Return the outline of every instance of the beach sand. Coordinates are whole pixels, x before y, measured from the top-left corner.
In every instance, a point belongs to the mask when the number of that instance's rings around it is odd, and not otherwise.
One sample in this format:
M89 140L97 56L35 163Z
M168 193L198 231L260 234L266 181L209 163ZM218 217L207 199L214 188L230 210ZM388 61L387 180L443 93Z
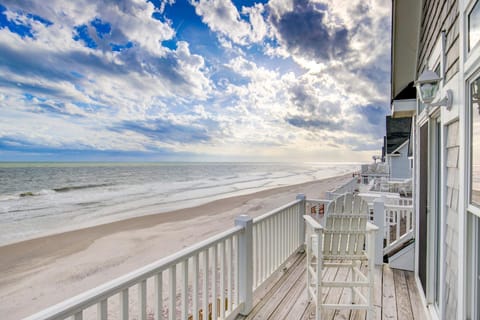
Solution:
M218 200L193 208L183 209L161 214L140 217L26 241L6 246L0 247L0 318L5 320L22 318L132 271L233 226L235 217L241 214L247 214L253 217L259 216L294 200L298 193L304 193L309 198L324 198L324 193L345 183L352 177L349 175L267 190L251 194Z

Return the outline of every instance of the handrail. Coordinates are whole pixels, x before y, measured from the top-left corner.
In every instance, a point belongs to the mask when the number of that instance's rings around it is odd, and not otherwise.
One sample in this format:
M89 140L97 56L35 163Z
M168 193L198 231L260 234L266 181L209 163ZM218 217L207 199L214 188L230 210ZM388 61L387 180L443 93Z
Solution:
M295 200L285 205L273 210L253 219L253 223L256 224L261 222L264 220L268 219L268 218L277 214L281 211L283 211L303 201L301 200Z
M310 216L308 215L304 215L303 217L308 225L316 232L323 230L323 226L317 221Z
M401 198L392 200L391 198L388 202L396 202L394 203L385 203L386 199L378 198L373 201L374 223L379 226L382 231L377 235L378 239L377 242L382 251L377 254L377 263L380 263L384 254L388 254L396 250L409 241L414 237L415 213L410 200Z
M158 260L152 263L97 287L55 305L38 313L24 319L25 320L43 319L41 320L65 318L72 315L79 311L92 306L100 301L119 293L123 290L130 287L191 257L199 252L203 251L227 239L240 233L244 228L237 226L226 231L209 238L169 256Z
M252 283L253 290L255 290L268 280L273 273L294 253L304 244L304 226L302 216L305 212L305 196L299 195L296 200L254 219L252 231L253 237L253 262Z
M113 296L120 296L119 308L112 310L119 313L118 318L125 319L129 318L129 290L138 286L138 319L147 319L147 284L153 279L155 289L154 308L155 318L164 319L164 312L168 312L168 319L188 319L213 318L232 319L240 313L244 314L250 311L253 292L281 267L290 256L303 247L305 234L302 217L305 212L305 195L299 195L296 200L254 219L244 215L239 217L235 221L236 226L173 254L57 304L26 318L26 320L39 320L62 319L73 316L75 320L83 319L84 311L96 305L98 319L104 320L111 311L109 304ZM177 293L181 295L179 304ZM169 301L164 306L164 298ZM168 291L163 288L164 284L168 287Z

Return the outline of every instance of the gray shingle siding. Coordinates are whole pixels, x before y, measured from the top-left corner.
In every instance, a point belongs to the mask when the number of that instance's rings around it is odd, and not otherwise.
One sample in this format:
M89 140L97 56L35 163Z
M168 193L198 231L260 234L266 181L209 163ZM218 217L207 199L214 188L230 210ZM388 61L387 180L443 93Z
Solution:
M456 319L457 313L457 293L458 257L457 253L458 245L458 212L459 190L459 143L458 139L459 135L459 122L457 121L447 126L447 142L446 146L447 158L446 169L447 173L446 178L447 191L446 189L446 203L445 242L446 267L445 274L445 319Z
M454 0L425 0L422 11L421 30L418 61L417 66L417 71L419 75L424 70L433 51L435 45L440 36L442 30L446 30L446 81L450 80L459 70L459 20L458 1Z

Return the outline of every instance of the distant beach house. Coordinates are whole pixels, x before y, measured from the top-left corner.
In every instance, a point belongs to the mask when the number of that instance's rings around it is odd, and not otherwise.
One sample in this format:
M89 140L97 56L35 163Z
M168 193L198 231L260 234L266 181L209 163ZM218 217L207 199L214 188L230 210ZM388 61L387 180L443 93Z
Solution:
M406 118L411 120L413 125L414 187L414 202L416 214L416 238L415 273L418 285L422 288L422 300L428 307L432 319L480 319L480 107L480 0L437 1L393 0L392 51L392 118ZM412 82L418 87L417 99L402 94L412 87Z
M390 116L386 116L386 134L384 150L385 150L385 160L388 165L390 179L409 179L412 177L411 162L409 156L409 146L411 130L411 118L393 118Z

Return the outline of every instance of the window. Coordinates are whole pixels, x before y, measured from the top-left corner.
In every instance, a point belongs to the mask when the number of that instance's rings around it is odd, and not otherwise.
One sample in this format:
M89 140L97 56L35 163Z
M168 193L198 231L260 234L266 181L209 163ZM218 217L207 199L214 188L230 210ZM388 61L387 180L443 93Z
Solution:
M478 302L480 299L480 216L479 212L480 206L480 89L480 74L469 84L470 101L471 129L471 153L470 158L471 162L470 173L470 208L468 208L466 229L467 233L467 257L466 290L467 310L466 319L471 320L480 320L480 306Z
M468 252L467 259L467 311L466 319L470 320L475 320L480 319L480 311L478 308L478 302L480 298L480 245L477 244L480 242L480 218L476 216L469 214L467 228L467 248Z
M472 130L471 135L471 181L470 200L471 204L479 208L480 208L480 89L480 76L470 84L471 109L471 126Z
M470 51L480 40L480 1L477 1L472 9L468 15L468 50Z

